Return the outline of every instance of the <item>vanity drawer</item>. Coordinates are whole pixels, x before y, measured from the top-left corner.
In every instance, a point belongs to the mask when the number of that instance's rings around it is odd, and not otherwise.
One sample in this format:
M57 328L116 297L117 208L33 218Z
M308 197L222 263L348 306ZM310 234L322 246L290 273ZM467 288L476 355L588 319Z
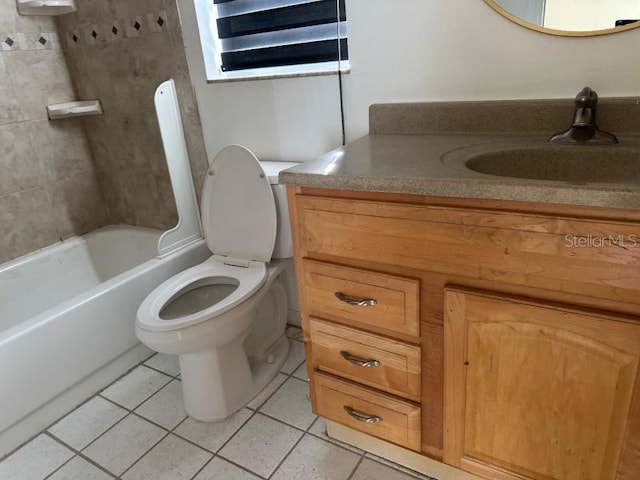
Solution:
M315 372L314 379L317 413L326 418L337 422L354 429L416 451L420 451L420 407L409 402L403 401L351 383L321 373Z
M356 268L346 267L305 259L303 263L304 279L303 285L306 304L309 310L309 314L327 318L332 320L345 322L390 335L399 334L405 337L419 338L419 284L418 280L373 272Z
M420 401L420 347L403 343L377 335L323 321L312 317L310 321L310 335L312 346L312 361L314 369L330 373L397 395L416 401Z

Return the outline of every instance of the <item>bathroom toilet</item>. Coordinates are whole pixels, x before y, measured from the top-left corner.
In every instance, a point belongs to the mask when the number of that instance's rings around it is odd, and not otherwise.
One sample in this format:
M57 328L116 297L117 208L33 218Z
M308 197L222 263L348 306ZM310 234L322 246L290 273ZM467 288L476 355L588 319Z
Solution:
M243 407L278 373L288 354L289 344L285 331L288 306L283 273L291 261L292 248L284 186L277 185L278 172L294 165L288 162L261 162L247 149L236 144L224 149L216 156L207 173L202 196L202 224L207 245L212 254L207 260L168 279L149 294L137 310L136 335L141 342L157 352L179 356L185 410L193 418L203 421L216 421L224 419Z

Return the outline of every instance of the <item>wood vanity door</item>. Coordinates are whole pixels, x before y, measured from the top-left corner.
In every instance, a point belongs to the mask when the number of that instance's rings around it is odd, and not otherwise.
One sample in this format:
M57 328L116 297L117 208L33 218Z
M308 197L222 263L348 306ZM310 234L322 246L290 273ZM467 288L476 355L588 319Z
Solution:
M640 350L640 324L628 319L597 312L590 312L447 287L445 294L445 411L444 462L491 479L578 480L610 480L635 477L619 473L622 455L629 452L636 469L638 465L638 423L640 396L638 373Z

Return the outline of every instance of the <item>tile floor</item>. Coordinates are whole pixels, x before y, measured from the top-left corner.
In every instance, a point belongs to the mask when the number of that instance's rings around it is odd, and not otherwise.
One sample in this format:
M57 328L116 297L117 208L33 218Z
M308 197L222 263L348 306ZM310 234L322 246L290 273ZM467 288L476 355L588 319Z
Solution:
M291 352L281 372L251 403L224 422L212 424L196 422L186 416L182 404L178 362L176 357L156 354L80 406L0 462L0 480L195 480L411 480L428 478L327 437L323 421L311 413L300 330L290 326L286 332L291 340Z

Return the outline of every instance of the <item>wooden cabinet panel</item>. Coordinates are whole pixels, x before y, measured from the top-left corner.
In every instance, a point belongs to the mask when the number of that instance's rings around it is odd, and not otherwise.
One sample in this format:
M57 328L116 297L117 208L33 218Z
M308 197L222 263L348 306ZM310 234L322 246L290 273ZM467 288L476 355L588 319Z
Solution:
M629 432L629 417L634 399L638 403L638 367L640 360L640 325L602 313L578 311L563 307L450 288L445 289L445 429L444 462L492 478L550 480L615 480L624 443L639 432Z
M314 369L330 373L397 395L420 402L420 347L403 343L362 331L311 318L310 325L310 336L312 344L312 363ZM363 366L351 363L358 360L370 362Z
M611 221L598 221L505 212L486 212L474 210L343 199L296 196L300 247L302 256L340 257L354 261L366 261L471 278L624 302L640 305L640 277L637 273L640 262L640 247L633 248L635 242L640 242L640 227L636 224Z
M315 373L313 377L318 414L329 419L355 429L413 450L420 451L420 407L409 402L403 401L367 388L320 373ZM371 417L378 417L379 421L375 423L370 423L355 419L354 416ZM352 416L346 411L345 407L352 409Z
M304 281L302 285L304 296L309 314L355 325L392 336L411 337L415 339L419 338L418 299L419 284L417 280L346 267L305 259L303 263ZM375 305L352 305L338 298L337 293L351 299L368 300L375 300Z

